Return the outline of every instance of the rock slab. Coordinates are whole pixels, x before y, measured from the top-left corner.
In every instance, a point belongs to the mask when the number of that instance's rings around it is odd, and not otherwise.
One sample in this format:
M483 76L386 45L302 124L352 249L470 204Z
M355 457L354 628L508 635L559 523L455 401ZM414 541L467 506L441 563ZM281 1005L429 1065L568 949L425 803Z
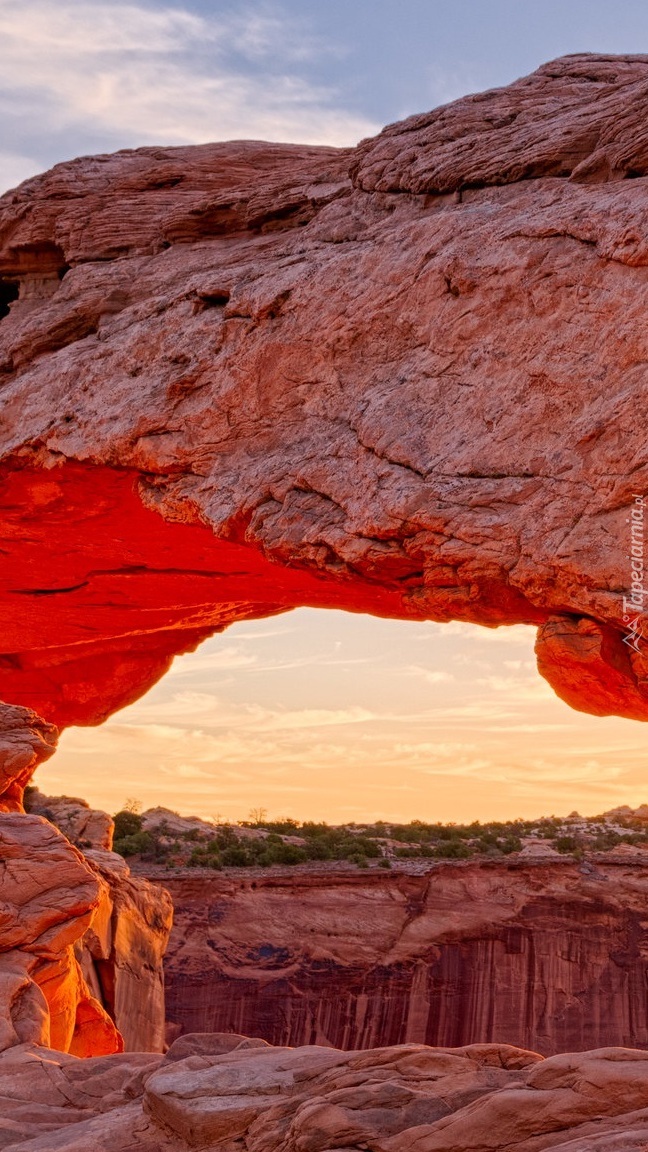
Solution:
M202 1038L197 1038L196 1052L179 1059L124 1054L86 1061L26 1045L0 1055L0 1147L7 1152L134 1152L213 1152L411 1152L530 1152L643 1152L648 1136L648 1053L614 1047L544 1059L535 1053L505 1045L471 1045L452 1049L407 1045L351 1053L311 1046L296 1049L246 1046L245 1040L229 1052L207 1054Z

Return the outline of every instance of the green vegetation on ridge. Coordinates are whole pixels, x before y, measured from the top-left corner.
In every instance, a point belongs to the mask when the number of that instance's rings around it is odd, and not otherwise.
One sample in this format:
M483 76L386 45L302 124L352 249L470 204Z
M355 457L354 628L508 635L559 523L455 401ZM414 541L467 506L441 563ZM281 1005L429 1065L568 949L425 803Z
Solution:
M137 856L144 862L171 867L237 868L303 864L312 861L347 861L363 869L373 865L389 869L393 859L436 859L503 858L520 851L527 843L543 844L563 854L581 856L587 851L607 851L623 844L648 847L646 821L612 815L584 818L574 815L564 819L552 816L539 819L465 824L427 823L416 819L408 824L394 824L382 821L364 825L352 824L335 826L313 821L300 822L291 818L267 820L262 809L250 814L255 818L235 825L219 825L193 821L194 826L182 830L183 819L170 811L168 819L152 824L131 805L115 814L115 851L127 857Z

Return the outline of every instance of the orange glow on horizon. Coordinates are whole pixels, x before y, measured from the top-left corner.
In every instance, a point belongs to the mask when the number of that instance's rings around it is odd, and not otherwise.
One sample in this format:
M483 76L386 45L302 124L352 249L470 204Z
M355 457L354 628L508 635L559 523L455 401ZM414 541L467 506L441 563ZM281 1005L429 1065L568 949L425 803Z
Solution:
M36 781L44 792L83 795L91 804L115 812L127 797L136 797L147 807L162 805L184 814L235 821L247 818L252 808L265 808L271 819L286 815L335 823L381 819L403 822L416 819L463 822L579 812L592 815L626 802L635 807L648 797L644 764L648 750L648 732L640 722L590 716L570 710L538 675L533 655L534 629L520 626L486 629L468 625L403 622L339 612L301 609L276 619L238 624L205 643L195 654L177 658L170 673L143 698L97 728L67 730L55 758L39 770Z

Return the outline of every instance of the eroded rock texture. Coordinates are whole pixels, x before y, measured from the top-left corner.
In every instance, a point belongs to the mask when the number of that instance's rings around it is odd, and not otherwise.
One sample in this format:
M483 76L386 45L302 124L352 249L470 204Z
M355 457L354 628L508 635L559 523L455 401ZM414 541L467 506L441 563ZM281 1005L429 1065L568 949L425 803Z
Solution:
M165 890L132 876L124 861L112 853L90 849L85 856L43 817L18 813L0 815L0 1050L23 1043L37 1043L81 1056L102 1055L123 1050L161 1051L164 1044L164 983L162 961L172 919L171 901Z
M90 807L85 800L76 797L44 795L38 788L31 786L24 798L25 809L31 813L42 816L54 824L73 844L82 849L98 849L102 851L110 852L113 844L114 822L108 813Z
M176 149L150 148L64 163L0 199L0 326L2 509L0 592L0 694L59 724L96 722L136 696L164 672L172 656L232 621L310 603L399 616L539 625L539 668L576 708L645 719L648 714L645 655L623 643L631 578L628 516L648 477L644 411L648 285L648 155L643 120L648 58L576 56L553 62L508 88L475 96L396 125L351 151L242 142Z
M170 896L164 888L132 875L122 858L111 852L87 850L84 857L106 882L103 900L89 927L76 945L76 954L88 985L114 1022L123 1040L125 1051L162 1052L165 1042L165 1004L163 959L171 928L173 912Z
M635 858L625 863L475 863L440 865L423 875L291 870L290 874L168 880L175 907L175 924L165 962L168 1019L188 1032L231 1031L259 1036L275 1044L326 1044L341 1048L366 1048L409 1041L443 1046L496 1041L528 1047L547 1055L615 1044L648 1049L648 1010L645 993L648 976L648 941L645 912L648 895L648 868Z
M58 735L57 729L44 721L30 709L0 703L0 811L22 811L22 804L24 788L38 765L50 757L55 752Z
M180 1060L171 1048L167 1056L118 1055L89 1062L27 1046L0 1055L0 1146L8 1152L165 1152L367 1152L500 1152L505 1148L511 1152L643 1152L648 1138L648 1053L612 1047L544 1060L535 1053L504 1045L474 1045L451 1049L409 1045L351 1053L315 1047L289 1048L261 1047L235 1036L237 1047L197 1037Z
M53 826L41 817L14 813L0 815L0 854L3 866L0 873L0 1050L21 1043L37 1043L82 1056L121 1051L122 1042L115 1025L88 988L73 950L109 896L107 885L83 857Z
M6 1044L37 1042L80 1053L109 1054L121 1045L113 1023L85 983L72 949L86 930L95 931L92 972L110 973L113 923L97 928L106 880L43 820L18 814L28 773L52 750L58 725L100 722L163 675L173 656L237 619L265 616L305 604L405 617L539 625L539 668L570 704L596 713L648 718L645 656L624 644L631 579L629 519L645 489L648 464L644 414L648 245L648 156L643 120L648 57L567 57L514 84L394 126L352 151L243 142L176 149L151 148L65 163L0 198L0 693L11 705L0 717L0 796L6 857L0 984ZM195 1132L177 1101L203 1091L161 1079L142 1111L138 1099L82 1135L79 1147L132 1148L134 1122L149 1139L149 1122L196 1146L212 1122L232 1148L312 1150L369 1143L380 1150L462 1148L520 1147L559 1146L549 1133L593 1123L611 1148L629 1109L647 1109L643 1055L595 1055L592 1066L550 1065L549 1079L487 1095L480 1056L460 1055L471 1102L446 1084L442 1116L395 1073L384 1088L384 1067L401 1059L397 1054L366 1056L349 1073L360 1096L346 1097L347 1078L320 1081L292 1056L266 1057L272 1121L254 1119L266 1079L252 1069L253 1105L206 1104ZM317 1100L275 1100L302 1084L302 1072L318 1093ZM24 1147L73 1147L52 1133ZM204 1096L219 1099L219 1073L208 1073ZM424 1055L426 1084L445 1074ZM129 983L113 964L112 975L129 1005ZM392 1117L372 1116L376 1095ZM150 1149L166 1146L156 1126Z

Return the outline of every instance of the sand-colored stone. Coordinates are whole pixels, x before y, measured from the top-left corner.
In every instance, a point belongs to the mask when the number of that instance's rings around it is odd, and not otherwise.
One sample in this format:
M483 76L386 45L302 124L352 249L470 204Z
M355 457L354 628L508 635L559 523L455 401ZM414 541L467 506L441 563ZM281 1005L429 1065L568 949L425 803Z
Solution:
M110 1014L122 1036L126 1052L144 1051L162 1052L165 1044L165 1005L163 959L171 927L173 912L170 896L163 887L133 876L122 858L111 852L87 850L84 856L105 881L104 897L89 927L76 946L76 953L85 978L94 995Z
M561 1056L545 1061L535 1053L503 1045L472 1045L452 1049L407 1045L348 1053L322 1048L239 1048L222 1055L207 1054L200 1037L191 1055L191 1037L184 1038L188 1054L177 1063L148 1055L122 1054L86 1062L27 1045L0 1055L0 1148L10 1152L165 1152L418 1152L575 1152L643 1152L648 1131L648 1053L614 1048Z
M0 703L0 812L22 811L23 790L38 765L50 757L55 751L58 732L54 726L44 721L31 710Z

